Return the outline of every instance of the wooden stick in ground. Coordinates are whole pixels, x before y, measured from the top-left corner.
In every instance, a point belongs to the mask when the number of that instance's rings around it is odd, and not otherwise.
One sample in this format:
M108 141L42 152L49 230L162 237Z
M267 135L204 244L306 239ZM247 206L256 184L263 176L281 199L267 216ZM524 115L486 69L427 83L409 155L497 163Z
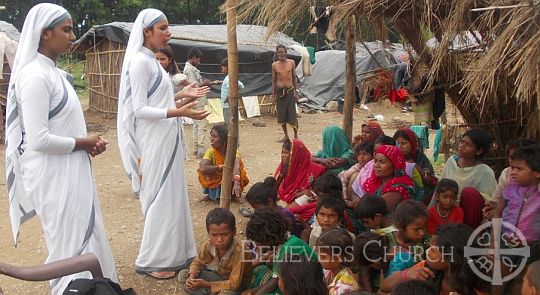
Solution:
M343 129L345 133L352 142L353 112L355 98L356 76L356 70L355 55L356 51L355 46L355 26L354 17L352 15L346 19L345 25L346 57L346 72L345 95L343 113Z
M227 9L226 13L228 34L228 64L229 86L228 100L229 104L229 116L228 129L227 148L222 178L221 187L220 207L228 209L230 208L231 197L233 181L233 170L236 157L239 130L238 129L238 54L236 28L236 10L237 0L227 0L226 5Z

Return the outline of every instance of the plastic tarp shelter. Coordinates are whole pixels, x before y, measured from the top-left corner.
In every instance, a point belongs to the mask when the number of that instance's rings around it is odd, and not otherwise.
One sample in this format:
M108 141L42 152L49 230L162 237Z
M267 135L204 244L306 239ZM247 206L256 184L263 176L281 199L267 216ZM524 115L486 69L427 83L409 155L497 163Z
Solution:
M299 53L290 48L293 45L301 45L292 38L280 32L267 36L268 29L264 26L248 25L237 25L237 38L239 57L239 80L244 83L245 88L240 90L240 95L246 96L270 94L272 77L271 65L274 60L276 46L283 43L288 49L289 58L294 59L298 65L301 58ZM172 49L176 61L182 71L187 59L187 53L190 48L199 48L203 54L202 62L199 68L203 77L212 80L221 80L225 77L221 73L220 62L227 57L227 25L170 25L171 39L169 44ZM114 22L107 24L94 26L77 41L75 45L87 48L104 38L127 45L131 29L133 23L119 22ZM220 97L220 86L211 86L211 92L207 97Z
M315 52L316 61L313 66L312 75L304 78L301 66L297 66L296 72L300 80L300 89L304 97L308 98L308 106L318 109L323 109L328 102L334 100L344 100L346 72L345 74L345 51L339 50L327 50ZM384 50L381 42L364 42L373 56L366 49L362 43L356 43L356 69L357 85L361 82L364 76L371 71L383 67L388 67L393 70L393 65L399 64L399 56L406 53L401 44L393 43L388 46Z

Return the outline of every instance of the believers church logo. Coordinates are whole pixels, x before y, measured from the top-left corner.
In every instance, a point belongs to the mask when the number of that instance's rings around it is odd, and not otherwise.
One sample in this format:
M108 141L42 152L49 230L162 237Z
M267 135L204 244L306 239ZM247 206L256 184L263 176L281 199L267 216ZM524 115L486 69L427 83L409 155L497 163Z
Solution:
M470 266L474 273L482 279L492 283L492 285L502 285L519 275L523 270L530 255L530 249L522 232L512 224L504 221L499 218L495 218L490 222L484 223L473 232L464 251L465 256L468 260Z

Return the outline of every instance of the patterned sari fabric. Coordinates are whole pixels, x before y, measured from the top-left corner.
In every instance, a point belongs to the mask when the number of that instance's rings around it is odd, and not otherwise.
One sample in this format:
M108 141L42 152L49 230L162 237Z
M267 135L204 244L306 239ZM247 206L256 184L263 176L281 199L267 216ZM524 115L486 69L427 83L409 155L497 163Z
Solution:
M325 173L325 167L311 161L311 154L302 141L296 139L292 141L291 154L289 164L280 163L275 171L274 176L276 179L280 176L284 177L279 187L278 194L279 199L282 200L288 204L294 201L296 193L305 189L309 189L313 180L321 175Z
M223 173L221 172L210 175L205 175L200 172L198 172L199 177L199 181L203 188L212 189L217 188L221 186L222 177ZM218 149L212 148L211 154L213 155L213 162L211 158L210 160L212 165L216 166L220 165L224 165L225 161L225 156ZM249 182L247 174L243 161L240 158L240 187L241 193L244 188Z
M392 163L394 167L394 178L384 183L382 179L375 174L375 170L373 170L371 175L365 182L362 187L363 191L366 193L372 194L380 196L390 192L398 192L403 198L403 200L409 199L422 200L423 196L417 189L414 182L405 172L406 165L405 160L398 147L385 145L376 149L375 154L380 153L387 157Z

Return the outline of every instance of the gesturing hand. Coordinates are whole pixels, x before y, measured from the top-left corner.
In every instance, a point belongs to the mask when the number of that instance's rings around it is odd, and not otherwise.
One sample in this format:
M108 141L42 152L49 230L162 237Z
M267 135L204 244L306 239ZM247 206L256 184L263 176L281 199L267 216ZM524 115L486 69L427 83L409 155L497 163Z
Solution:
M178 107L178 112L179 110L181 116L183 116L191 118L197 120L201 120L207 117L210 113L209 111L203 110L197 110L193 109L197 104L197 102L192 102L186 104L179 108Z
M180 98L184 98L191 99L191 101L204 96L210 91L210 88L207 86L198 87L196 82L191 84L185 87L180 91L177 93L179 97Z

